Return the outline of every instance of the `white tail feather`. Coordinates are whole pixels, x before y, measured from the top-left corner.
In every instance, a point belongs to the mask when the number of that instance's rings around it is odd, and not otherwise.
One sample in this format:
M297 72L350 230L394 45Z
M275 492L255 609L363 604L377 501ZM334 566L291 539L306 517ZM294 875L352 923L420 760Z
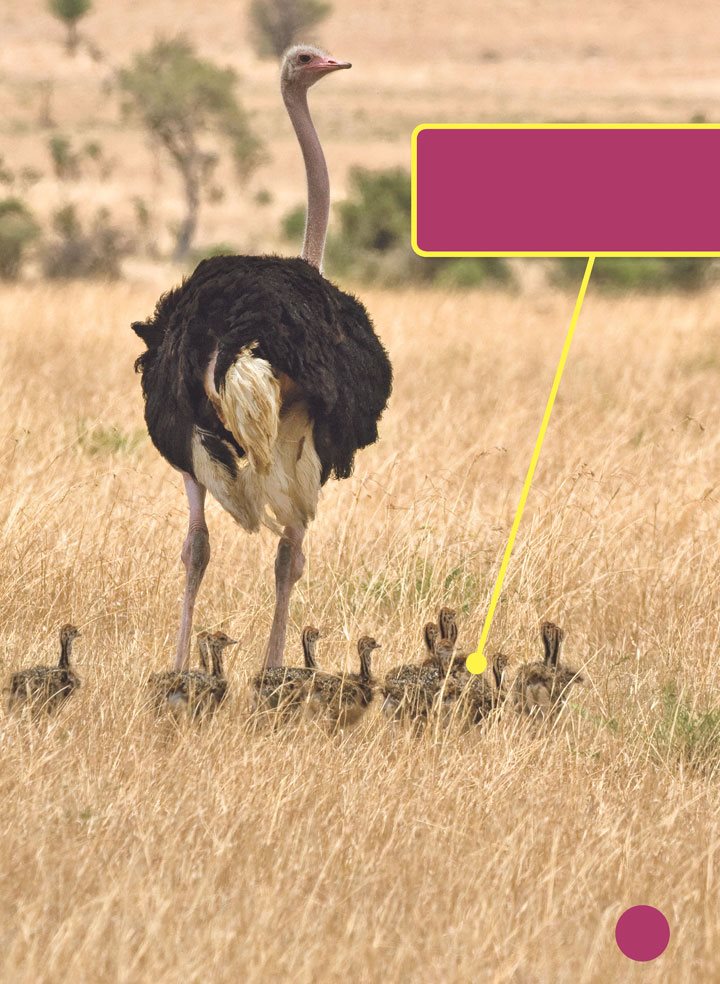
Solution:
M223 421L245 452L252 468L260 475L267 475L272 465L275 445L277 441L281 401L280 386L269 363L265 360L252 357L252 346L242 349L226 374L219 388L217 397Z
M306 526L314 518L320 489L321 465L313 440L313 426L307 406L301 400L282 410L279 384L267 360L253 358L251 348L244 348L227 373L218 393L213 382L217 351L212 357L205 373L206 392L224 426L230 430L245 452L245 457L236 458L234 473L215 460L205 449L200 430L194 431L192 447L194 475L244 528L254 533L262 524L280 535L284 526Z

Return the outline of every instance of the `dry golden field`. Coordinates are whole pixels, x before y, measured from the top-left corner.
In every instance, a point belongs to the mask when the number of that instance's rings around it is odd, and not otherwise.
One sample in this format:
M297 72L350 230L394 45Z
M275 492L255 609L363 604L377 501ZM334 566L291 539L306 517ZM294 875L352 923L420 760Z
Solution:
M720 980L720 554L717 532L720 515L720 290L690 296L602 297L590 287L490 639L518 664L538 653L538 622L549 617L567 629L567 656L588 678L552 732L529 731L508 710L488 729L432 729L420 737L383 721L376 706L355 731L331 737L309 722L271 731L249 717L247 681L258 668L272 615L274 539L244 534L215 503L208 508L213 558L198 601L196 629L222 627L242 641L228 656L231 698L209 727L177 729L149 713L143 681L172 658L181 595L185 502L179 477L158 457L145 435L131 321L144 317L181 272L133 258L124 283L48 286L31 267L25 283L0 287L0 683L22 664L55 660L58 626L72 618L83 630L75 652L83 689L59 717L38 724L0 708L0 981L13 984L351 982L561 984L705 983ZM325 666L351 666L358 634L370 630L381 642L377 672L420 654L420 627L444 602L459 609L463 644L477 641L575 297L542 285L541 264L529 263L522 292L361 291L395 364L396 388L376 446L361 453L353 479L327 485L307 543L308 565L293 599L288 656L299 656L299 630L310 621L323 628L319 658ZM410 133L418 122L484 120L714 120L720 100L720 37L715 0L601 0L589 6L570 0L458 0L456 4L337 1L316 38L355 67L313 94L313 111L327 150L336 200L344 195L349 166L408 166ZM244 189L223 164L224 203L203 206L199 243L229 242L248 252L279 248L278 219L305 194L300 158L277 88L277 68L251 53L245 0L99 0L83 27L106 57L68 59L44 0L0 0L0 153L11 168L34 166L45 174L27 197L42 219L68 200L130 222L134 194L153 203L160 250L183 207L173 170L155 159L142 132L121 120L112 74L158 34L185 31L203 54L232 67L270 158ZM49 175L48 131L37 124L48 81L58 133L101 143L116 165L109 179L60 182ZM621 911L638 902L660 907L673 928L670 946L656 962L635 966L616 950L613 927Z
M3 713L0 719L0 938L3 981L316 981L539 982L714 981L720 976L718 738L694 747L680 730L685 717L718 706L718 438L720 297L606 300L589 292L490 641L511 653L513 667L537 650L537 621L548 616L566 625L568 659L585 668L589 683L574 693L565 724L549 734L530 734L508 713L491 729L413 736L372 712L357 730L333 739L310 724L273 733L254 726L246 709L247 678L257 669L271 616L273 538L246 535L214 504L209 509L213 558L199 601L197 627L225 627L242 641L228 660L232 699L210 727L175 731L148 712L142 680L171 657L181 590L179 555L186 520L180 481L144 438L139 389L131 364L140 347L127 325L153 304L156 286L5 287L1 292L0 491L2 671L55 656L57 626L70 617L84 630L76 654L84 688L61 716L43 725ZM311 620L324 629L320 655L326 666L350 664L357 634L370 629L382 642L378 672L420 651L420 627L442 601L463 612L463 641L477 638L574 298L563 294L365 293L395 363L397 383L379 444L360 455L354 478L327 486L309 540L307 569L293 601L290 649L297 655L300 627ZM621 910L642 901L664 910L674 931L668 951L654 964L633 965L617 952L612 931ZM664 686L676 686L679 706L668 715Z

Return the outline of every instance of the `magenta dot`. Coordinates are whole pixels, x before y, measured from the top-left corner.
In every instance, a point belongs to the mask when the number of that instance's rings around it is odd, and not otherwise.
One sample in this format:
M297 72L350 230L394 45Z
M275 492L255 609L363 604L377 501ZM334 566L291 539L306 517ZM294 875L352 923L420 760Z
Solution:
M655 907L647 905L636 905L624 911L616 923L615 936L617 945L623 954L634 961L643 962L654 960L664 952L670 940L670 926L664 914Z

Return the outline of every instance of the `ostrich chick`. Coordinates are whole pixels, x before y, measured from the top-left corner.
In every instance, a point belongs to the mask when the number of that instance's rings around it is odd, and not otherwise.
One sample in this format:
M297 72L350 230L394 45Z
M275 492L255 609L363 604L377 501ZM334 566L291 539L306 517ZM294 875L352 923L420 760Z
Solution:
M153 693L156 710L160 711L167 706L175 715L186 715L192 718L214 712L226 697L228 684L224 674L223 655L225 648L236 644L237 640L232 639L223 632L219 631L214 633L202 632L198 635L199 660L202 670L166 671L153 674L149 679L149 685Z
M343 728L354 725L358 722L373 700L375 683L371 669L372 652L381 646L373 637L363 636L358 642L358 649L360 664L360 672L339 674L318 673L314 678L310 698L310 710L328 721L333 729Z
M578 671L560 664L560 655L565 633L563 629L551 622L541 623L541 636L544 648L544 658L542 662L537 661L523 665L519 670L513 685L513 696L517 709L523 714L547 716L559 713L565 704L568 691L574 684L583 682L583 677Z
M391 670L386 674L382 687L383 702L382 709L388 716L396 718L412 718L425 717L431 710L435 696L440 685L436 647L440 637L438 626L432 622L427 622L423 630L423 638L428 655L421 664L404 664Z
M505 699L507 695L504 679L509 657L502 653L496 653L490 657L489 664L492 674L492 683L486 673L466 677L459 675L449 678L440 692L440 701L443 711L452 711L469 723L478 723L492 713Z
M64 624L60 631L60 656L57 666L37 666L14 673L11 678L7 690L9 708L24 705L33 707L33 709L51 712L58 709L80 685L80 679L70 667L70 660L73 641L82 634L73 624Z
M437 665L444 676L461 676L464 680L470 677L466 664L467 653L461 653L455 654L458 636L458 629L455 610L443 606L438 613L438 627L439 637L435 638L433 652Z
M301 638L304 660L304 667L279 667L267 669L257 674L253 681L253 705L255 709L269 710L294 711L300 710L307 700L309 690L317 670L315 654L317 642L320 637L320 631L315 626L306 626L303 630Z

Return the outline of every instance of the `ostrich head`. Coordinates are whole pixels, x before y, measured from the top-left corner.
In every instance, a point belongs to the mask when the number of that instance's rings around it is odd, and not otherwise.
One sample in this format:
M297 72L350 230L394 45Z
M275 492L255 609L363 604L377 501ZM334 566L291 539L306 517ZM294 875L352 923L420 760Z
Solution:
M358 640L358 651L360 658L360 675L361 679L367 682L371 680L371 664L372 652L376 649L381 648L380 644L372 637L364 636Z
M543 643L545 654L544 659L545 665L553 669L557 668L559 663L561 652L562 644L564 640L565 633L563 629L550 621L546 621L541 624L541 636Z
M449 640L453 645L457 642L458 634L458 630L455 610L447 607L440 608L438 616L438 622L441 638L444 640Z
M434 622L428 622L424 627L423 635L426 648L431 655L434 653L436 643L438 640L440 635L438 627Z
M60 640L63 645L68 643L79 637L81 634L77 627L69 623L64 625L63 625L60 631Z
M223 652L225 648L237 644L237 640L231 638L226 634L222 630L207 634L206 643L211 659L213 675L219 678L224 677L223 662Z
M338 61L330 57L327 53L316 47L310 45L300 44L287 49L282 62L281 73L281 85L284 93L289 89L305 91L321 78L330 73L338 70L351 68L351 63Z
M217 631L212 633L208 633L206 637L209 645L221 651L229 646L236 645L238 641L230 637L222 631Z
M504 679L509 661L508 655L499 652L490 657L490 662L497 691L503 690Z

